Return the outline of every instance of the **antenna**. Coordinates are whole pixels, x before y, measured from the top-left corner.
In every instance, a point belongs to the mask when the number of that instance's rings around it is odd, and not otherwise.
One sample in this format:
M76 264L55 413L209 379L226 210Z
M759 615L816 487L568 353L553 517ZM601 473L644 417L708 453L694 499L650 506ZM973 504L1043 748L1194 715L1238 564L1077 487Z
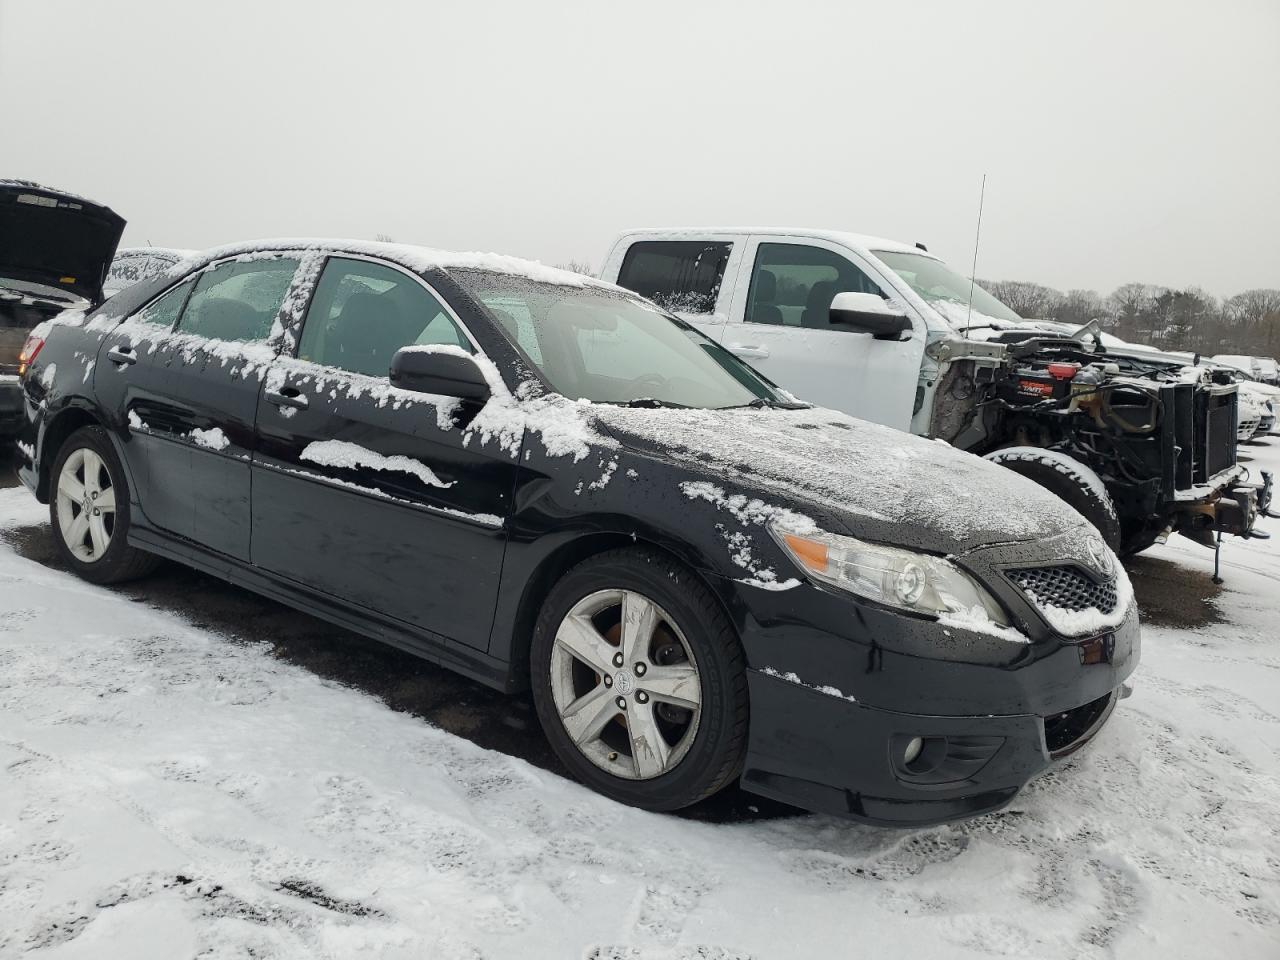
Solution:
M969 297L966 316L965 335L969 332L971 319L973 294L976 281L976 268L980 237L981 222L985 196L985 183L987 176L984 172L982 179L980 194L980 199L975 240Z

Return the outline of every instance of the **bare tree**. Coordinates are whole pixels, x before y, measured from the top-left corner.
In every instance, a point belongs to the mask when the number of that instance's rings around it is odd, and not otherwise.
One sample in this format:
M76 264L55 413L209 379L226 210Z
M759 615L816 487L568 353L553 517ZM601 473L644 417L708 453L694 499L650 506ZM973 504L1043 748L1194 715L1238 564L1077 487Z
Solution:
M572 259L565 263L556 265L561 269L595 278L596 275L592 267L588 262L582 260Z
M981 285L1022 317L1029 319L1052 319L1056 305L1064 297L1060 292L1039 284L1025 281L981 281Z

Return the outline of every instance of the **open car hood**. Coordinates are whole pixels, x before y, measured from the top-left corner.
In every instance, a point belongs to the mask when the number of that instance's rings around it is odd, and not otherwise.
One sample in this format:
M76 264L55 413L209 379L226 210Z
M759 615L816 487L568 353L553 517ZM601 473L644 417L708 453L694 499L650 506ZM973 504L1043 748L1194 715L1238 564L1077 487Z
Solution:
M84 299L95 305L102 300L102 285L125 226L125 220L108 208L87 199L24 181L0 180L0 278L37 284Z

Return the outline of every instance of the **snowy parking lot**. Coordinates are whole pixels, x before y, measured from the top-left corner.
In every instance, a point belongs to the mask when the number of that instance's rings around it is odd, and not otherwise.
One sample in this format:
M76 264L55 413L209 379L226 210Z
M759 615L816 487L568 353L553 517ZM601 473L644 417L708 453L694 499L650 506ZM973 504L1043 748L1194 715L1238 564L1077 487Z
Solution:
M764 816L750 803L712 820L650 814L616 804L517 754L486 749L438 718L392 708L394 685L344 681L280 651L270 630L229 632L144 583L103 590L41 561L48 512L20 487L0 488L0 956L100 957L543 957L640 958L905 957L1280 957L1280 607L1280 540L1227 543L1222 590L1211 586L1212 553L1185 540L1154 549L1131 565L1146 624L1135 690L1094 743L1033 783L1004 812L956 825L899 832L798 813ZM1240 448L1252 467L1280 469L1280 439ZM296 617L266 601L256 601L263 624Z

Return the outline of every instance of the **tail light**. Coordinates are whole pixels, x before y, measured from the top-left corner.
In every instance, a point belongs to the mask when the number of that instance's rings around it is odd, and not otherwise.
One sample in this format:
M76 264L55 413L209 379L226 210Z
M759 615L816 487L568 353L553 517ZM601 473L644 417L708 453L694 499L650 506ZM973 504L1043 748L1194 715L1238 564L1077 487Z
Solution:
M24 375L46 342L44 337L33 333L32 335L28 336L18 356L18 376Z

